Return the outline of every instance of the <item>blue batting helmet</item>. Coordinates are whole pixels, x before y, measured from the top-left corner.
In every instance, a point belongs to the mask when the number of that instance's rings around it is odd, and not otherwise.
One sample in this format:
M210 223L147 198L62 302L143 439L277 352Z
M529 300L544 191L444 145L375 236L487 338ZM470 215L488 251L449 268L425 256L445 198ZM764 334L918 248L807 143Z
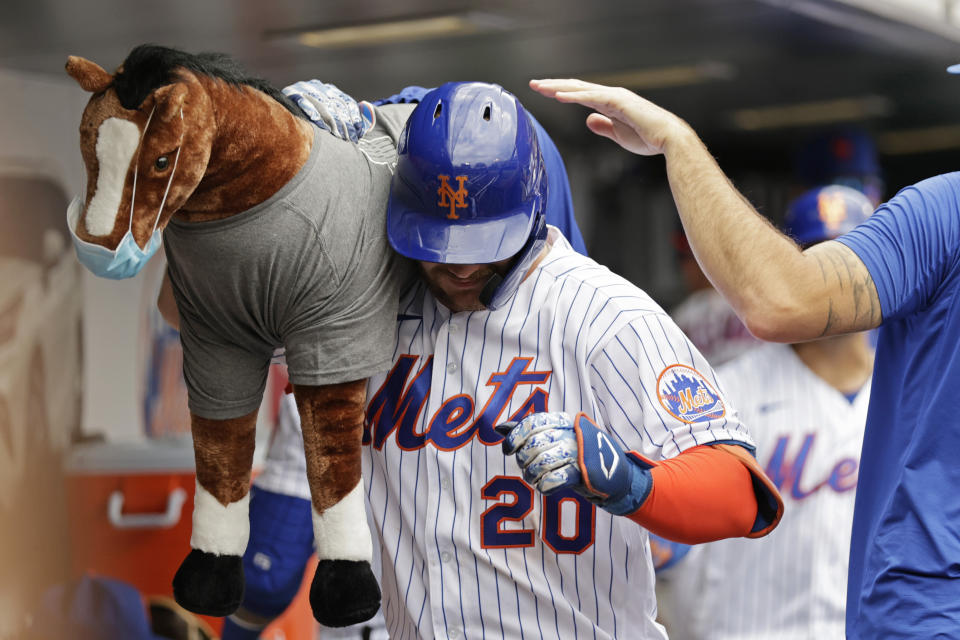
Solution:
M791 236L801 245L807 245L835 238L849 231L867 219L874 210L873 204L865 194L853 188L840 185L829 185L808 190L789 205L784 221L784 228L787 234Z
M547 187L542 157L533 123L518 100L499 85L474 82L451 82L426 93L407 121L398 145L398 162L392 182L387 214L387 235L393 248L406 257L429 262L459 264L483 264L502 260L518 254L533 236L545 234L544 210Z
M853 127L844 127L819 133L808 140L795 158L795 177L801 185L808 188L829 184L840 184L851 187L863 192L875 203L881 202L884 187L877 148L872 138L866 131Z

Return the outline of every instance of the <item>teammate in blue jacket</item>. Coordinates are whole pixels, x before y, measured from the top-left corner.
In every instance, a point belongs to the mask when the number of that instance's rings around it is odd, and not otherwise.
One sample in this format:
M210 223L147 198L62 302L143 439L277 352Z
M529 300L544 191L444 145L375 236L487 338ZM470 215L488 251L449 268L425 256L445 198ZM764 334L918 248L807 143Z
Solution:
M706 273L754 334L766 340L794 342L880 327L853 524L845 631L851 639L956 637L960 626L960 475L960 430L956 417L960 411L960 302L960 173L942 174L905 188L876 211L867 222L842 237L801 251L793 241L776 231L734 188L692 129L679 118L629 91L573 80L532 81L532 88L562 102L579 103L596 111L587 118L588 128L639 155L664 155L671 188L691 246Z

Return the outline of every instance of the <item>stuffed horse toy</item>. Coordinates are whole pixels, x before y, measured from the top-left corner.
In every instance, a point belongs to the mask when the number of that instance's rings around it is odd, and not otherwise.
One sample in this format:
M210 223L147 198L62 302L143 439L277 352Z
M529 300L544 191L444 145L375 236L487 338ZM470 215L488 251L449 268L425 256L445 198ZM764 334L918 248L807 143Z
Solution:
M386 242L384 219L396 142L407 114L378 123L380 134L367 148L318 132L279 91L245 73L223 54L192 54L152 45L136 47L113 75L91 61L71 56L65 68L84 90L92 93L80 124L81 150L87 173L86 195L73 201L67 214L78 257L94 274L114 278L131 277L159 246L161 232L180 325L197 476L190 551L173 578L174 598L188 610L205 615L227 616L241 605L244 582L242 560L249 534L248 505L256 420L272 352L283 346L301 420L312 500L315 541L319 562L309 595L315 618L327 626L346 626L371 618L379 607L380 590L370 567L372 544L364 510L360 460L366 377L390 366L398 290L408 274Z

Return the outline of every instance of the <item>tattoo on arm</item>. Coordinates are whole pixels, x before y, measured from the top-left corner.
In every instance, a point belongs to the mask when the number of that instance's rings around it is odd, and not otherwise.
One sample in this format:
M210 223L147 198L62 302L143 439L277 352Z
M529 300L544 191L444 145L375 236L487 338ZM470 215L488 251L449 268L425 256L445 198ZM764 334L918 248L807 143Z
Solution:
M829 335L830 330L833 328L836 323L837 318L835 316L833 309L833 302L832 298L829 298L828 301L827 320L823 330L821 332L820 337L825 337L823 336Z
M805 252L816 261L822 277L827 305L827 316L821 336L870 329L878 326L882 320L882 313L876 287L866 267L853 251L840 243L826 242Z

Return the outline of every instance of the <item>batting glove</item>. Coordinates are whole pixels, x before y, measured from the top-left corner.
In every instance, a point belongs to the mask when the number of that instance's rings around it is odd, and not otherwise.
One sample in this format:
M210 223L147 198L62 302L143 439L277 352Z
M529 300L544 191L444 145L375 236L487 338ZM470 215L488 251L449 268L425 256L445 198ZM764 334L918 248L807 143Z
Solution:
M300 81L282 89L282 93L291 99L315 125L330 132L341 139L356 142L373 126L372 111L364 109L363 104L359 103L334 85L315 80Z
M569 487L600 507L616 515L630 514L640 508L652 489L652 478L647 464L627 453L583 413L572 419L565 413L535 413L518 422L508 422L494 427L504 438L502 448L505 455L515 455L525 480L546 495Z

